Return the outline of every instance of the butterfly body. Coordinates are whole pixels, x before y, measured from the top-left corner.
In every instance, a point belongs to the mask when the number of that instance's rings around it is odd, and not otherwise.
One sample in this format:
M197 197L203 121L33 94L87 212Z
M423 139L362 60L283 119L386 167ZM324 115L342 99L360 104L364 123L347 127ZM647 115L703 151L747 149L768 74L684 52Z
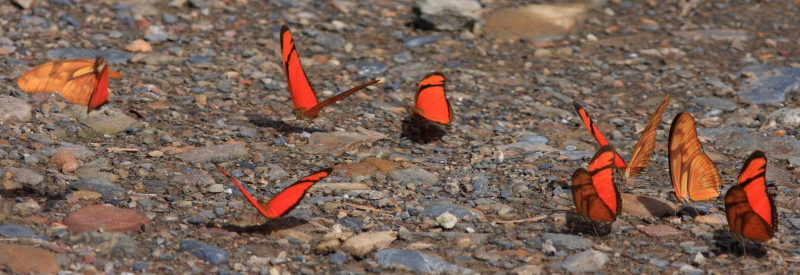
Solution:
M118 78L123 76L117 72L110 71L108 63L102 56L95 59L72 59L43 63L33 68L21 76L17 83L20 89L26 92L57 92L64 98L76 104L88 106L87 113L98 108L107 102L109 97L109 77Z
M291 94L294 107L293 113L298 120L311 120L317 118L319 113L323 108L336 102L366 87L379 82L379 80L374 80L335 95L321 102L319 102L313 89L303 68L290 31L286 24L281 25L280 37L283 65L287 79L288 86Z

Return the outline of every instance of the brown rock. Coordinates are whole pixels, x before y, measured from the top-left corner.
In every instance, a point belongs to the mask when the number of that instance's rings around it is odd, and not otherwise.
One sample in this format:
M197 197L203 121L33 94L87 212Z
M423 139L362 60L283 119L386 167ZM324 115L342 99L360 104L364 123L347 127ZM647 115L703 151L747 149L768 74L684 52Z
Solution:
M378 171L377 167L368 163L364 162L360 162L358 163L354 163L337 165L333 168L336 170L343 170L347 171L345 174L346 177L352 178L360 176L375 175Z
M128 44L125 48L126 50L132 52L149 52L153 51L153 48L150 43L142 39L137 39Z
M71 230L77 232L81 232L99 229L107 231L126 232L140 230L144 226L148 227L152 225L152 221L142 214L137 211L119 208L113 206L99 205L93 205L81 209L65 218L63 223Z
M0 245L0 267L9 270L15 274L56 274L60 270L60 266L56 257L50 252L41 248L12 245Z
M315 154L328 154L336 156L340 155L354 144L363 143L369 143L381 139L378 137L360 133L348 132L314 132L311 136L307 145L303 149L305 152Z
M666 199L632 194L624 193L621 194L622 200L622 211L629 214L644 217L661 217L669 215L675 215L676 205Z
M383 159L375 158L368 158L363 161L367 163L374 165L378 170L380 172L385 174L397 168L397 164L392 161Z
M58 151L51 157L50 162L52 164L61 166L61 171L64 173L72 173L80 167L79 163L75 157L74 153L70 150L62 149Z
M586 15L587 8L585 5L579 4L567 6L543 5L538 5L534 4L532 5L503 9L498 10L485 16L486 25L485 29L487 37L505 39L516 39L527 38L532 39L551 36L568 34L582 19Z
M671 235L675 235L680 234L680 231L672 227L665 225L653 225L651 226L645 226L637 227L637 230L649 236L654 238L658 238Z
M375 251L386 248L396 239L397 239L398 233L394 231L380 231L376 232L368 232L357 235L346 240L342 246L342 249L348 251L356 258L360 259Z

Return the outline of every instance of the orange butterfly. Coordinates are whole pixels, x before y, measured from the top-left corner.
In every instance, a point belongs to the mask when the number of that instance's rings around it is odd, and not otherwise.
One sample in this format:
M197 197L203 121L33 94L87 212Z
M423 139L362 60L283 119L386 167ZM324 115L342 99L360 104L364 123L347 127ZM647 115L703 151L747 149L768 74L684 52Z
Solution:
M628 164L627 165L618 153L615 163L615 167L621 169L625 169L624 176L626 178L633 176L637 174L646 167L654 151L656 138L656 132L671 95L667 95L651 117L637 142ZM597 126L593 122L591 118L586 111L582 108L578 102L573 102L574 107L589 130L601 146L609 144L607 140Z
M621 210L621 197L613 178L613 172L614 164L617 154L612 145L605 145L596 153L590 162L588 172L585 168L580 168L573 173L572 180L572 188L573 198L576 208L576 212L582 217L597 221L614 222Z
M366 87L379 82L379 80L374 80L333 96L330 98L320 103L317 98L316 94L309 81L304 71L289 28L284 24L282 24L280 33L282 56L283 63L287 79L295 110L293 112L298 120L303 119L315 119L318 115L321 109L346 97Z
M738 184L731 187L725 195L725 208L729 229L736 238L741 240L748 239L760 242L769 243L773 237L778 225L776 208L773 200L767 191L765 175L767 162L766 155L761 151L754 151L744 163L738 179Z
M668 144L669 162L669 166L671 181L674 187L677 200L682 203L689 203L692 201L700 201L712 199L719 196L719 190L722 184L720 176L717 169L708 156L701 151L701 144L697 136L697 132L694 118L690 115L686 113L679 113L673 120L670 131Z
M109 77L118 78L123 77L120 73L109 70L109 64L102 56L95 59L71 59L44 63L35 67L22 75L18 81L19 88L26 92L59 92L62 97L74 103L88 106L87 114L108 102L109 92L108 94Z
M292 210L298 205L305 195L308 189L316 183L331 174L333 170L332 168L327 168L312 174L301 179L285 189L268 201L261 201L256 199L232 176L225 170L217 164L217 168L223 172L231 181L235 183L248 200L261 214L270 219L275 219L283 216Z
M451 124L453 112L446 96L445 87L445 77L439 72L434 72L427 75L420 81L418 89L415 96L415 104L412 109L413 115L432 121L443 124Z

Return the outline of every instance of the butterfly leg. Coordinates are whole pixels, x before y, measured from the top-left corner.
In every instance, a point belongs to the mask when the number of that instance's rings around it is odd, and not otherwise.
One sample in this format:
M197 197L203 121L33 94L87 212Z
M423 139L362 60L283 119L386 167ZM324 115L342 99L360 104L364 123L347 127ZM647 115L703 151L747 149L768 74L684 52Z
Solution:
M591 223L593 229L595 233L598 238L600 237L598 231L597 231L595 226L594 223Z

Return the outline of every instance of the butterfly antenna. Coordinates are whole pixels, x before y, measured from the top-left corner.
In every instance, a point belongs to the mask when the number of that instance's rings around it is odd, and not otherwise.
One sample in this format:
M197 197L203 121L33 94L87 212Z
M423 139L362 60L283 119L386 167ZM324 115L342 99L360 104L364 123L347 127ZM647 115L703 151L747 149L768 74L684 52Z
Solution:
M598 238L600 237L598 231L597 231L594 223L590 223L595 233Z

